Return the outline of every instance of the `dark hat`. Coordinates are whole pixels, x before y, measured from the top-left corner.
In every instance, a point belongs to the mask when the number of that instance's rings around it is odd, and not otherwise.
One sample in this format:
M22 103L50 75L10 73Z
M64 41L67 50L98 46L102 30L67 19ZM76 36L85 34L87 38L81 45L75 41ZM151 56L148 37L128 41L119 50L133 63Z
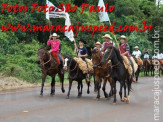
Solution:
M82 43L86 44L86 41L82 38L81 38L77 41L84 42Z

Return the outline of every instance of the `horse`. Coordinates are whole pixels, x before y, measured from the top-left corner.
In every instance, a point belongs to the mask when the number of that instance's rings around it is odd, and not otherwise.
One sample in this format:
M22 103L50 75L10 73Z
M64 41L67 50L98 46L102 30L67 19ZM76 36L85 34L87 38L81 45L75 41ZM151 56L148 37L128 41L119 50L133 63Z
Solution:
M145 75L147 76L151 68L151 63L148 59L144 58L146 59L143 59L143 62L144 74Z
M87 74L83 74L82 70L79 68L78 64L72 57L68 56L65 57L64 69L68 71L69 87L68 93L67 95L67 99L69 99L70 91L72 86L72 82L75 81L79 82L78 83L78 88L77 86L78 90L78 97L81 97L82 95L83 84L82 81L84 79L86 79L86 82L88 86L87 93L88 95L90 92L89 88L90 86L90 80L87 79Z
M98 66L96 65L100 64L102 57L103 56L100 50L96 49L92 49L94 50L91 50L92 55L92 59L94 71L94 73L96 81L97 88L98 92L97 96L98 100L100 98L100 94L101 82L102 82L101 77L104 81L103 82L103 87L102 89L104 93L105 98L111 97L113 92L113 85L111 76L107 77L105 76L109 75L109 70L108 70L111 66L109 63L105 64L102 66ZM109 95L109 97L105 90L106 85L107 81L109 81L111 88Z
M58 74L62 85L61 86L62 93L66 92L65 91L64 86L64 73L62 73L59 69L59 65L54 57L43 48L41 49L39 49L38 52L38 58L37 56L38 60L37 58L38 64L42 65L41 66L42 76L42 82L40 95L42 96L43 94L44 82L45 84L46 76L48 75L52 77L51 86L51 95L54 95L55 93L55 81L56 83L55 78L56 74Z
M110 46L108 46L101 61L101 64L105 64L110 60L111 60L112 66L111 75L114 88L113 90L114 98L113 103L116 103L116 82L119 81L120 83L120 89L119 94L122 102L127 101L125 102L129 102L130 100L129 93L130 95L132 81L130 76L128 72L123 63L123 60L120 54L119 50L114 47ZM124 98L122 98L122 89L124 85ZM128 89L128 96L126 96L126 84L129 87L127 87Z

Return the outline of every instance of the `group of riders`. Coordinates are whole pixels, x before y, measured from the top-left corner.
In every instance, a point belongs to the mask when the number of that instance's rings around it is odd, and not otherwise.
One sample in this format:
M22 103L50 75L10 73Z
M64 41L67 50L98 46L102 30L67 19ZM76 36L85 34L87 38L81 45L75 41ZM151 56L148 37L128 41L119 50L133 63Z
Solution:
M132 55L131 57L130 53L130 47L128 43L127 44L128 40L126 36L123 35L119 37L120 43L118 46L118 48L120 52L121 56L126 56L128 59L131 65L132 69L134 69L133 60L132 62L131 58L133 56L134 57L138 60L135 61L142 62L139 64L143 65L143 62L140 57L141 57L142 54L138 46L133 47L135 48L135 49L132 54ZM56 59L56 60L59 65L59 69L63 72L63 68L64 62L60 52L61 52L60 40L58 39L59 37L56 33L52 33L54 34L50 35L48 42L47 40L47 45L52 47L51 48L49 51ZM86 60L84 59L88 57L88 52L86 47L85 46L86 42L85 40L81 38L80 40L79 38L78 47L76 43L74 43L74 53L77 54L78 58L80 58L84 61ZM103 35L104 41L102 45L99 41L95 43L95 47L94 48L99 50L102 52L100 53L105 53L106 50L108 46L112 46L115 47L115 43L112 41L112 37L108 34ZM161 52L159 55L151 57L153 58L151 59L159 59L161 64L163 65L163 55ZM150 63L151 61L149 57L149 50L147 50L144 54L144 59L145 59ZM131 78L133 82L137 82L136 81L134 77L134 70L133 71L132 75L131 73Z

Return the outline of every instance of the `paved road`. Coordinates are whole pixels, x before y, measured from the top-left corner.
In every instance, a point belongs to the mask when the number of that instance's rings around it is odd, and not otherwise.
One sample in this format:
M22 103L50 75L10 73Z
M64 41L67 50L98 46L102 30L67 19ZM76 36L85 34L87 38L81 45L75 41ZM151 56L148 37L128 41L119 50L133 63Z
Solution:
M153 106L154 96L152 91L153 87L153 77L143 77L145 78L140 78L139 83L133 83L133 90L130 96L131 100L129 104L124 103L120 102L119 95L117 95L118 100L116 105L113 104L113 98L109 99L104 99L102 92L101 93L102 98L98 101L95 99L96 95L93 91L93 83L91 89L91 94L87 95L86 92L86 83L84 86L83 94L82 98L77 98L77 88L76 84L74 84L71 92L70 99L66 99L67 87L66 88L66 93L62 94L59 86L56 89L56 95L52 97L49 93L50 93L50 89L48 86L44 91L44 96L40 98L39 94L40 88L28 88L21 90L0 91L0 122L153 122L153 113L154 109ZM163 96L161 93L160 98L160 122L163 122ZM160 89L163 89L163 80L160 84ZM109 91L109 86L107 86L107 91Z

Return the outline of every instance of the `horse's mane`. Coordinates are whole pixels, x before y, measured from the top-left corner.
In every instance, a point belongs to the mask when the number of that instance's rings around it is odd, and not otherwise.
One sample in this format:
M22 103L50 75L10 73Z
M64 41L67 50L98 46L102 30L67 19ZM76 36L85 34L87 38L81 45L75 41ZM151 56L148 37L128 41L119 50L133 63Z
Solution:
M117 56L118 60L122 63L123 63L123 60L118 49L114 47L113 48Z

